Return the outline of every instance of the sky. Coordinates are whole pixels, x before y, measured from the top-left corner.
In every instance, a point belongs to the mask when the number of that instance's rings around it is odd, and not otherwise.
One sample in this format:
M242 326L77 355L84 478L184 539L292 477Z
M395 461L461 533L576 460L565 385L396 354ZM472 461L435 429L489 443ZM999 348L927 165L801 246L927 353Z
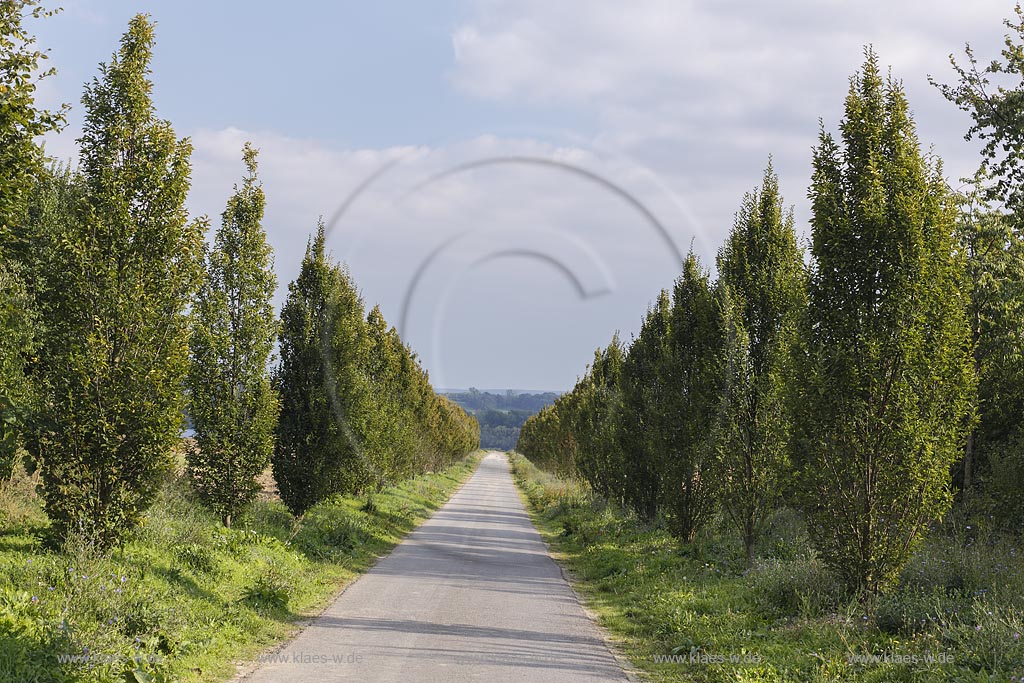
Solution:
M955 188L977 167L979 145L963 138L971 121L928 83L956 80L948 59L970 43L982 63L998 55L1014 5L1004 1L778 0L774 2L659 0L480 0L295 2L177 1L65 0L61 14L29 23L58 74L42 82L37 98L44 105L72 104L66 130L45 140L49 155L74 160L82 122L81 91L115 50L131 16L147 12L157 24L152 76L156 112L194 145L189 211L216 223L243 171L241 148L247 140L260 149L260 175L268 199L264 227L275 253L279 306L296 274L310 233L322 216L333 256L349 267L368 307L377 304L418 354L436 387L566 391L616 331L626 341L637 332L648 304L679 275L681 258L692 248L713 273L715 254L731 227L743 195L757 186L770 157L802 240L808 236L810 159L820 128L837 130L848 85L870 43L907 93L922 145L942 158L946 177Z

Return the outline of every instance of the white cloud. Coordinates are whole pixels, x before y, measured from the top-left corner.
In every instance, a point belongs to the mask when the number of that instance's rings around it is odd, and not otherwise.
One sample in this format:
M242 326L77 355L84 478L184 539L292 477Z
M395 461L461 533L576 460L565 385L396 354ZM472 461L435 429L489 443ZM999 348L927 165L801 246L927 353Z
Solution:
M679 0L469 0L467 16L451 32L454 61L447 80L458 92L502 107L526 128L550 109L590 125L561 140L547 133L517 137L487 135L435 145L350 148L288 132L228 128L189 130L195 148L190 209L217 222L232 187L242 176L241 147L247 139L261 149L260 168L268 200L265 224L276 255L280 303L320 214L328 219L368 179L374 177L332 230L330 246L337 257L347 259L370 304L380 302L388 319L396 324L418 267L436 247L465 233L480 235L443 254L441 265L464 278L446 295L444 282L416 299L435 303L444 344L433 346L429 329L409 329L409 342L433 356L423 359L449 385L492 383L527 388L565 388L615 329L636 330L647 302L677 274L671 251L640 209L649 209L679 249L694 247L708 263L728 229L742 194L758 182L768 155L773 153L786 199L797 206L798 221L807 219L806 190L819 116L830 131L838 125L849 76L861 65L863 44L873 43L882 59L905 84L924 144L934 142L952 178L972 171L977 151L961 139L969 121L927 84L927 75L952 80L946 57L970 40L985 57L1001 47L1002 19L1013 10L1002 0L961 3L781 0L773 3ZM477 266L491 230L495 247L514 252L507 239L521 229L539 250L553 247L545 240L582 241L608 269L616 289L607 296L582 301L552 264L520 255ZM52 137L50 151L65 157L73 154L73 134ZM47 101L60 101L56 90L45 93ZM481 343L479 331L498 331Z
M787 100L799 84L836 78L835 69L859 61L861 47L871 42L898 71L919 72L959 50L970 37L1000 35L1001 21L1012 8L998 0L985 0L971 3L891 2L879 0L857 3L792 0L771 3L646 0L624 3L613 0L570 0L554 3L543 0L483 0L473 3L471 17L456 28L452 36L455 59L452 81L462 90L481 97L563 103L609 104L627 102L636 105L688 99L698 104L706 87L716 90L724 102L735 106L726 112L738 116L751 101L766 103Z
M870 43L897 79L903 79L924 145L934 144L953 183L977 167L977 148L961 139L970 121L927 83L929 74L941 81L954 80L947 55L960 54L967 41L989 56L1002 47L1003 22L1013 8L1001 0L956 3L816 0L785 0L769 3L731 1L643 0L623 4L614 0L476 0L466 18L453 31L454 65L448 76L455 87L467 95L516 106L521 104L589 113L598 120L594 144L630 157L655 170L668 185L691 198L696 215L715 232L724 233L742 194L756 183L768 156L773 154L787 200L796 205L799 220L807 222L806 186L820 117L829 131L838 126L849 76L863 63L862 47Z
M310 232L321 213L328 221L357 188L365 187L338 221L330 225L329 249L349 264L370 305L380 303L388 320L399 325L406 300L416 307L405 332L438 381L450 387L471 384L493 361L493 352L467 347L465 335L447 331L502 327L508 320L533 320L528 328L574 321L559 333L559 374L538 367L530 376L525 358L518 387L564 387L571 383L596 346L606 343L614 329L633 330L648 301L664 286L669 286L678 270L677 252L685 252L692 240L708 259L716 242L688 217L686 202L659 183L649 171L627 160L578 146L484 136L442 146L349 150L276 134L227 129L194 133L192 214L210 214L215 226L232 186L242 174L241 147L247 139L260 149L260 172L267 198L266 228L276 256L280 303L297 270ZM570 269L584 281L607 280L614 285L603 295L582 299L567 275ZM467 286L473 289L476 307L445 306ZM507 271L510 259L516 264L511 277L481 280L472 274L485 265L488 273ZM428 279L414 277L434 255Z

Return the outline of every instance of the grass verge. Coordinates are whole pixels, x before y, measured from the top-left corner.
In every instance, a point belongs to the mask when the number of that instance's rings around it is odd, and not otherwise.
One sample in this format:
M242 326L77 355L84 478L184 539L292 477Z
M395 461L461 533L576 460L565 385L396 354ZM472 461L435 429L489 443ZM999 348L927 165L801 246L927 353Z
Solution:
M827 681L902 682L963 681L967 682L1024 681L1024 571L1020 538L973 535L970 526L939 529L908 565L893 592L864 602L846 597L810 549L800 516L784 509L774 517L759 547L755 567L745 570L741 545L731 532L712 526L693 543L680 545L660 523L647 524L590 494L582 485L557 479L513 452L510 456L514 479L527 500L532 517L558 559L569 569L585 602L641 673L654 681L740 682Z
M292 635L304 617L319 612L341 589L397 544L404 535L437 510L475 470L482 454L477 452L442 472L421 475L366 498L335 497L312 508L297 522L278 500L260 500L229 530L198 502L185 480L177 478L167 482L141 530L126 545L102 556L73 541L61 552L47 551L40 541L47 524L31 478L22 474L0 487L0 680L27 683L165 683L169 681L223 681L235 675L238 663L250 660L263 649Z

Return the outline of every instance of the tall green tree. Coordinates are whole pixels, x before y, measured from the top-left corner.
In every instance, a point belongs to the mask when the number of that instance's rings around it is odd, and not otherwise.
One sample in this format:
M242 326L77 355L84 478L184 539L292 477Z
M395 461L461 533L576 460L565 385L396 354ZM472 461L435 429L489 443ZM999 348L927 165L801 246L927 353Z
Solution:
M691 252L684 261L682 274L677 278L673 290L667 342L660 364L660 383L665 389L663 397L651 405L651 411L661 414L658 421L664 433L660 441L662 463L659 474L662 484L662 504L668 515L670 528L676 537L690 543L699 529L707 522L714 510L711 462L712 429L719 401L718 376L722 353L722 333L720 305L715 288L696 255Z
M354 489L359 472L360 444L356 441L361 431L353 413L347 381L353 379L356 367L350 360L359 356L352 351L361 337L361 327L352 324L354 309L360 306L344 270L330 261L325 249L325 230L321 220L316 234L307 246L299 275L289 286L289 294L282 309L279 342L280 362L275 372L274 383L280 397L280 410L272 466L282 499L294 514L299 515L332 494ZM348 361L339 351L349 352Z
M577 432L580 443L580 452L577 456L576 468L598 494L621 502L625 483L624 460L619 443L618 427L621 396L620 391L620 381L625 352L617 332L608 346L595 352L594 361L587 374L575 390L579 393L579 406L573 429Z
M72 215L44 228L50 245L43 270L48 281L40 288L41 315L49 322L42 339L38 372L44 387L34 457L41 465L43 498L55 532L62 537L75 530L104 546L111 545L136 525L152 501L164 475L170 468L182 426L184 381L188 366L186 308L199 282L203 226L189 221L184 204L189 187L191 145L176 138L170 124L155 117L148 74L154 40L153 25L142 14L132 19L118 52L86 89L83 99L86 113L81 145L81 196Z
M652 520L656 516L662 497L662 477L664 473L666 420L677 419L661 408L666 404L670 390L661 366L667 354L671 313L671 297L664 289L656 301L648 310L638 335L634 340L623 363L621 374L620 446L623 450L625 487L623 499L643 519Z
M900 83L881 79L876 54L868 49L863 69L851 79L839 143L823 129L814 152L814 171L810 192L812 203L812 262L807 310L794 356L796 376L791 386L794 425L792 447L799 480L799 501L806 513L812 540L826 562L852 587L874 592L890 583L931 522L942 516L951 505L950 468L959 458L974 411L975 385L963 283L964 263L954 244L955 204L936 164L922 155Z
M722 506L742 536L748 565L752 563L754 546L770 513L779 506L788 470L789 421L783 408L788 362L798 317L805 303L804 272L802 257L796 241L792 213L785 211L778 187L778 179L769 162L760 187L744 197L731 233L718 255L719 281L728 300L726 324L728 342L721 390L723 398L715 432L716 474Z
M267 467L272 456L278 408L277 397L270 384L268 366L278 328L271 301L276 287L271 249L262 226L266 198L257 177L257 151L247 143L242 153L248 174L229 200L206 262L206 274L193 307L193 327L190 341L191 365L188 378L189 412L195 432L195 445L186 451L188 473L202 499L221 517L225 526L254 499L260 485L255 480Z

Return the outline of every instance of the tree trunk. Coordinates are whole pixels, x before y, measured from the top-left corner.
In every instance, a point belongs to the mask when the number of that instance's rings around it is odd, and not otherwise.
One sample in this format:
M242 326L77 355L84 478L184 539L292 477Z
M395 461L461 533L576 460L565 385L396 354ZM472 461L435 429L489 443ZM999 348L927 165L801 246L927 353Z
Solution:
M968 503L970 496L970 492L973 482L973 461L974 439L974 432L972 431L967 437L964 455L963 486L963 497L964 503Z

